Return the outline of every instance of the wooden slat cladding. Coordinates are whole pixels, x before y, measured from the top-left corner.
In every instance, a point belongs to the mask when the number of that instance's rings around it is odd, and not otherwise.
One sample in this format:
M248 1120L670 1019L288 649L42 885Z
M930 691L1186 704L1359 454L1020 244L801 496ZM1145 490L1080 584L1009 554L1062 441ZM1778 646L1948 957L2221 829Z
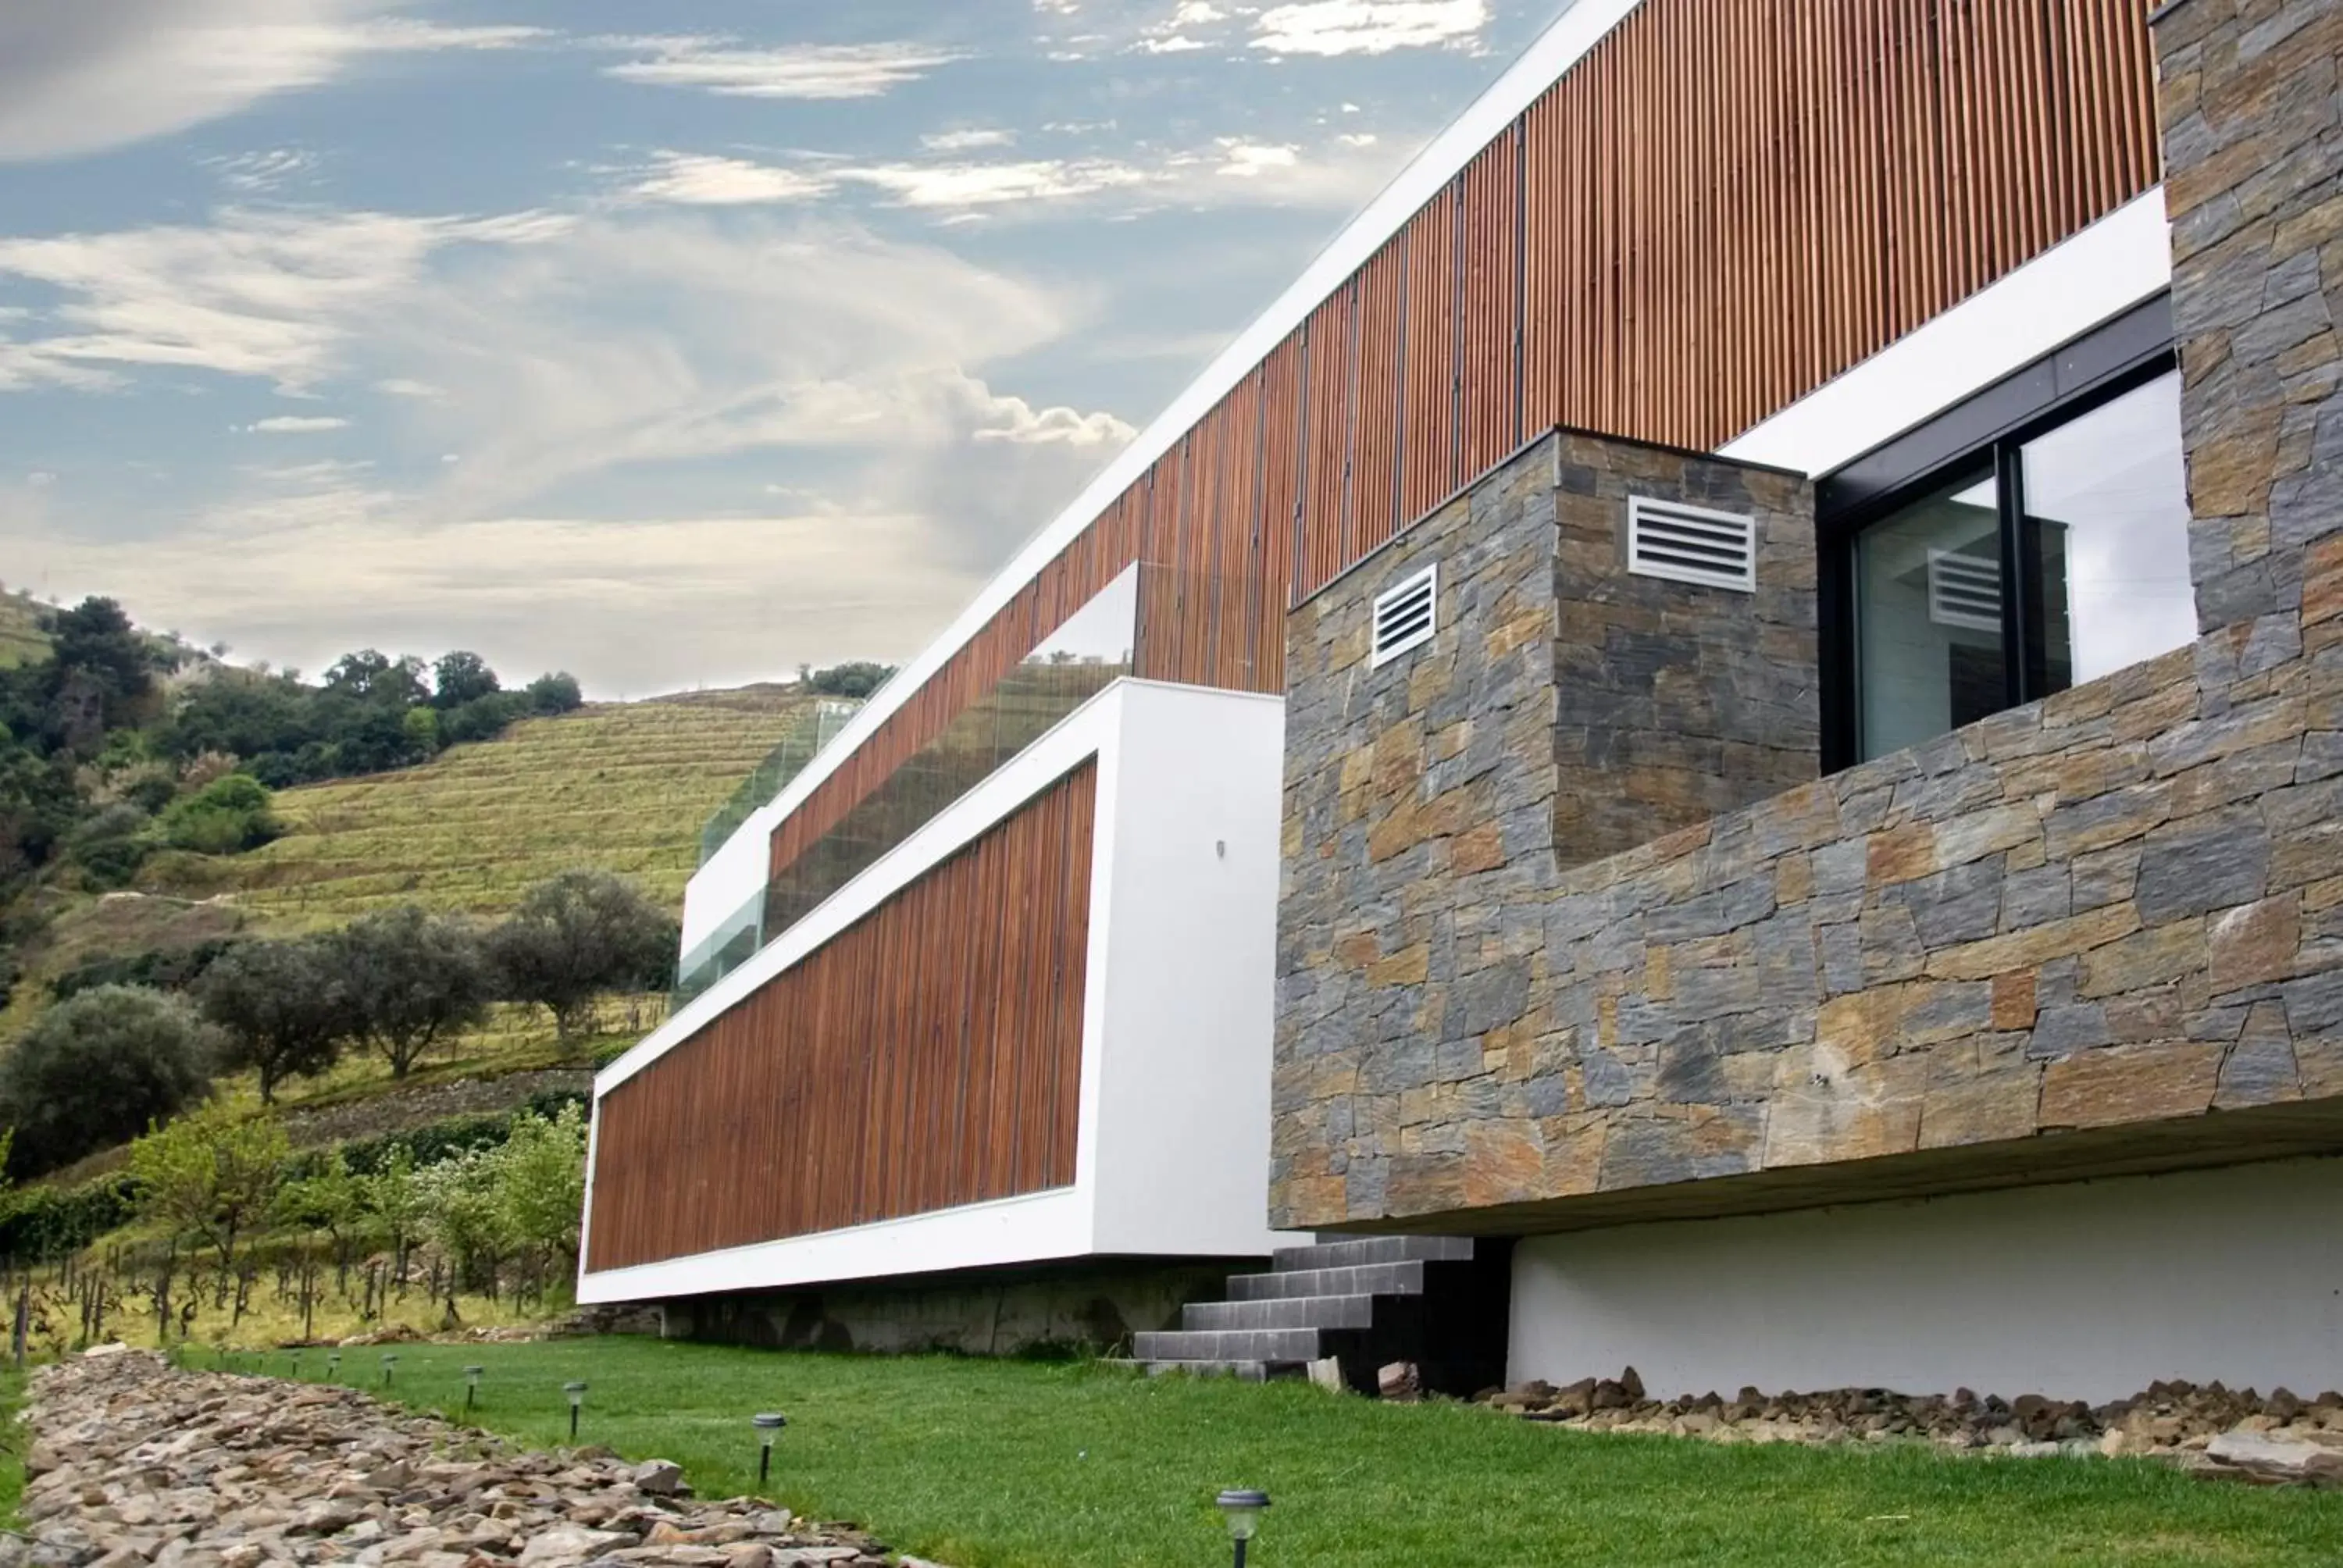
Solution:
M1050 591L1013 600L828 778L775 833L773 862L785 866L1131 560L1185 563L1205 584L1152 622L1141 659L1161 678L1282 691L1282 611L1489 467L1530 434L1559 423L1699 448L1718 446L2152 186L2160 175L2146 0L1646 0L1472 162L1051 566Z
M1096 783L1096 764L1086 763L604 1098L600 1105L588 1264L603 1271L1069 1185L1074 1178Z

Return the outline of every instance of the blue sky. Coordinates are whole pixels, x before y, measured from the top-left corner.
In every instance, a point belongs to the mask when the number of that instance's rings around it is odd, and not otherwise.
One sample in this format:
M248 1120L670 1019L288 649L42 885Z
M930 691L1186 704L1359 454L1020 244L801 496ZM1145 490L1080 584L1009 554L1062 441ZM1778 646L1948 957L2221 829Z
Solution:
M802 661L906 657L1295 275L1340 225L1563 9L1563 0L0 0L0 581L58 597L112 591L144 622L308 670L349 648L479 650L510 676L566 667L602 697L783 676Z

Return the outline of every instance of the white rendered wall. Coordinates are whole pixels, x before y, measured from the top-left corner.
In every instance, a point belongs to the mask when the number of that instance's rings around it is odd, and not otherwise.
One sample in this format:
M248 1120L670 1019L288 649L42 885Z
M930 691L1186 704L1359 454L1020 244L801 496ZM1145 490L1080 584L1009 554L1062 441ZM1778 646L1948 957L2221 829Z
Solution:
M1266 1229L1272 970L1282 739L1282 699L1123 679L1106 689L596 1077L600 1098L1029 801L1041 789L1092 757L1099 770L1075 1183L1063 1189L618 1270L593 1271L590 1254L581 1260L578 1301L595 1304L1101 1256L1262 1256L1287 1239ZM598 1171L588 1163L588 1214Z
M1101 789L1114 803L1101 859L1110 870L1098 893L1111 937L1094 982L1109 1042L1099 1086L1096 1249L1102 1253L1180 1251L1202 1255L1259 1255L1287 1241L1266 1229L1283 723L1282 699L1134 683L1124 709L1121 747Z
M2343 1384L2343 1160L2324 1159L1748 1218L1634 1226L1523 1240L1514 1254L1509 1377L1564 1383L1634 1366L1653 1396L1867 1387L1918 1392L2036 1393L2097 1402L2137 1393L2158 1378L2312 1392Z

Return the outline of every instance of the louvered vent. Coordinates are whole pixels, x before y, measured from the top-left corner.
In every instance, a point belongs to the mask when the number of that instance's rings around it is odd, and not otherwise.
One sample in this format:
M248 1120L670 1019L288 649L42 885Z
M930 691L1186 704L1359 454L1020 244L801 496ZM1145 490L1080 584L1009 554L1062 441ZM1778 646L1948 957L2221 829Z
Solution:
M1629 508L1629 571L1634 574L1752 593L1755 587L1756 520L1754 517L1725 513L1652 498L1631 498Z
M1437 570L1436 562L1379 595L1373 602L1371 668L1378 667L1432 639L1436 628Z
M1997 561L1934 548L1928 551L1928 597L1930 619L1936 624L1996 633L2002 629L2000 569Z

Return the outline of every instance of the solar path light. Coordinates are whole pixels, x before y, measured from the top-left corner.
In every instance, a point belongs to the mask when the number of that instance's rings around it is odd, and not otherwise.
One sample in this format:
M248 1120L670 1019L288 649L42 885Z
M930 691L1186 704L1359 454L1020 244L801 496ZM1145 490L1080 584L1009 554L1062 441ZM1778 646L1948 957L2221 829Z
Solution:
M761 1487L768 1482L774 1443L779 1432L787 1424L785 1416L777 1412L758 1413L752 1417L752 1425L758 1432L760 1444L759 1483Z
M391 1387L394 1380L396 1365L399 1357L394 1352L384 1352L381 1357L382 1372L382 1385L386 1390Z
M1233 1544L1233 1568L1245 1568L1248 1543L1257 1531L1261 1514L1270 1504L1268 1494L1256 1490L1232 1489L1221 1492L1215 1501L1224 1514Z
M300 1380L302 1352L298 1347L290 1351L290 1366L291 1377L296 1381Z
M468 1364L462 1369L466 1382L466 1393L465 1410L468 1414L474 1409L480 1382L485 1368L478 1364Z
M573 1381L564 1383L564 1391L568 1398L569 1409L569 1437L574 1442L578 1435L579 1414L588 1384L582 1381Z
M328 1380L338 1382L339 1367L342 1358L341 1352L337 1349L327 1353Z

